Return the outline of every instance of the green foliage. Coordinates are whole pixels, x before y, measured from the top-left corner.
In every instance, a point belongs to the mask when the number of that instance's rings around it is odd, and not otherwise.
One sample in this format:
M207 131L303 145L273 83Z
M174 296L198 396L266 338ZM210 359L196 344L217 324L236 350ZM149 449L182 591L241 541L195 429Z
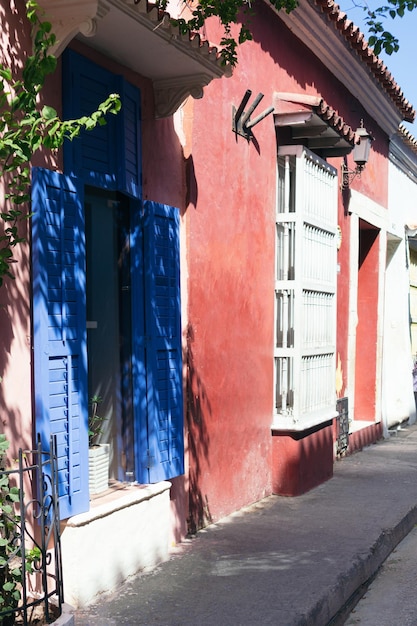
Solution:
M6 470L6 454L9 447L9 443L4 434L0 434L0 622L3 626L15 624L15 611L21 598L21 589L23 578L27 573L33 573L41 559L41 551L38 545L24 552L24 568L22 562L22 551L21 518L16 512L16 504L20 502L20 492L19 488L11 484L10 477Z
M13 278L12 264L16 262L13 253L15 246L25 240L19 236L18 224L20 220L29 217L27 206L30 201L30 162L34 154L42 148L57 150L63 145L65 139L73 140L84 129L89 130L106 123L106 114L117 114L121 106L118 94L111 94L91 115L68 121L62 121L53 107L47 106L39 107L38 99L48 75L54 72L56 65L56 58L48 52L57 40L51 30L51 23L41 20L39 6L35 0L26 0L26 15L32 29L33 52L25 57L22 73L14 77L10 68L0 64L0 176L5 177L8 189L6 196L9 208L4 208L0 213L0 217L4 223L4 231L0 238L0 287L5 277Z
M101 404L102 400L101 396L94 395L90 400L91 412L90 410L88 421L88 426L89 446L94 445L98 436L103 433L102 427L103 423L107 418L98 415L97 412L99 404Z
M363 8L367 13L367 17L365 21L370 34L368 42L373 49L378 56L383 50L388 55L398 51L400 46L398 38L385 29L384 23L389 19L402 18L409 12L417 8L417 0L388 0L388 4L371 10L365 2Z
M5 455L9 445L4 434L0 434L0 554L0 614L9 613L8 617L3 618L1 624L14 624L14 613L21 596L19 589L22 581L20 543L20 516L16 514L14 504L19 501L20 494L18 488L11 485L9 475L4 472L5 466Z

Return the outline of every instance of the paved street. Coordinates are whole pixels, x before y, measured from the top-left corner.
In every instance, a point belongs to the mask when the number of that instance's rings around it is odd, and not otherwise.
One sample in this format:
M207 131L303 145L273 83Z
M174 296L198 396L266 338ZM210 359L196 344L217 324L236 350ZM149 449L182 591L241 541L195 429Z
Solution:
M417 524L417 426L412 426L335 464L335 475L330 481L297 498L270 497L213 525L180 547L170 560L122 585L110 596L99 598L95 605L75 612L75 626L326 626L377 571L389 555ZM386 623L378 616L374 621L360 622L361 626L406 626L417 622L407 621L408 617L398 609ZM396 586L397 599L402 607L401 599L412 596L416 578L410 564L410 570ZM128 541L121 528L117 528L121 541ZM359 608L349 619L360 619Z
M417 626L417 528L415 528L399 545L388 558L366 593L345 623L345 626Z

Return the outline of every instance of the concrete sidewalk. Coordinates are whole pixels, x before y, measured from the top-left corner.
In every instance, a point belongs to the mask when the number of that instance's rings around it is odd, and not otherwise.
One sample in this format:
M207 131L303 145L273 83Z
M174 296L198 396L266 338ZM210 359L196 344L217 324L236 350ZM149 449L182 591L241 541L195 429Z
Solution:
M146 573L139 575L89 609L77 611L74 616L76 626L160 625L169 626L324 626L330 623L343 623L343 619L332 620L377 570L385 559L417 522L417 426L413 425L378 443L335 464L333 479L297 499L272 496L213 525L182 545L169 561ZM123 529L118 529L121 541L129 540L123 536Z

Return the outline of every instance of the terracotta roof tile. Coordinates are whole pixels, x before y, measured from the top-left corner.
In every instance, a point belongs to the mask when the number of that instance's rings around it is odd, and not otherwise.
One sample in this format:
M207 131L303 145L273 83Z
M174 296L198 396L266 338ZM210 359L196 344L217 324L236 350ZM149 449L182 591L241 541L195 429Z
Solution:
M417 140L403 124L402 123L399 127L398 134L404 142L416 156L417 154Z
M373 52L365 38L364 34L353 23L333 0L310 0L332 21L348 42L357 52L360 57L368 66L375 79L380 83L382 87L387 93L406 121L411 122L415 119L416 113L409 101L405 98L400 86L396 83L392 75L381 59Z
M279 92L275 92L274 97L275 114L283 114L293 112L310 110L337 132L343 139L353 145L355 141L356 133L344 120L335 109L329 106L325 100L319 96L311 96L304 94L298 94Z

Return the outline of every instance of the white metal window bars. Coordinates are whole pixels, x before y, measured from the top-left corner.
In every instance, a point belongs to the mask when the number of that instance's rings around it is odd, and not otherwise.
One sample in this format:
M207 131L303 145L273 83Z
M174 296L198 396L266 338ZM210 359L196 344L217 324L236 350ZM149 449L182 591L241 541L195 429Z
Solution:
M275 410L274 423L289 428L296 426L305 427L325 421L334 414L335 398L334 382L335 370L336 308L336 243L337 221L337 171L314 154L300 146L286 147L288 154L280 154L278 161L276 224L275 329L275 348L274 352L275 372Z

